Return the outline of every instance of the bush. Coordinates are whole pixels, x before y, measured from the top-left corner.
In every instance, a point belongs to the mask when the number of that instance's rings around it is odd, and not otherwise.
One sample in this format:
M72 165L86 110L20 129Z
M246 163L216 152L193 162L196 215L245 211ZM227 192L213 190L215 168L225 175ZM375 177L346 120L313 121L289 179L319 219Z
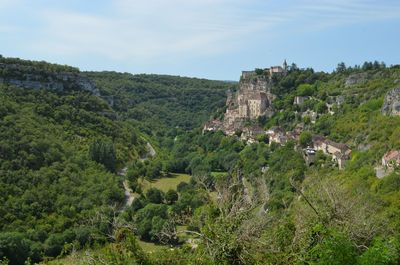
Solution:
M300 96L312 96L314 94L315 90L313 86L309 84L302 84L298 86L297 91L297 95Z
M329 264L334 265L351 264L355 264L356 260L356 254L355 249L351 241L344 235L338 232L334 231L324 231L324 229L321 231L314 231L315 235L319 235L322 239L319 243L314 246L309 253L311 256L311 264Z
M392 265L398 264L399 260L399 243L396 239L392 238L385 239L381 238L377 238L372 246L365 251L358 259L358 263L362 265Z
M167 203L167 204L171 204L175 203L178 199L178 193L174 190L170 189L170 191L169 189L165 195L165 199Z
M158 189L153 187L154 188L150 188L146 193L146 196L147 200L151 203L159 204L163 202L164 196L163 192L162 191Z
M188 188L189 186L189 184L185 182L181 181L183 182L180 182L177 186L177 190L178 192L182 192Z
M155 241L157 233L159 232L168 217L167 213L167 209L168 209L166 205L152 204L148 204L143 208L138 211L135 216L135 222L137 226L137 233L142 239Z
M311 133L307 131L303 131L300 135L299 140L299 142L302 147L306 147L311 145L312 141L312 135Z

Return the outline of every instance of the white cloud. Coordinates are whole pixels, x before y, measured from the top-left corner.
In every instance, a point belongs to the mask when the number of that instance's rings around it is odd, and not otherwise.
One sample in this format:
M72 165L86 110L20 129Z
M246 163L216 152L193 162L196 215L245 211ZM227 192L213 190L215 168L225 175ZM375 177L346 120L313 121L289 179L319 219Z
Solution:
M175 58L210 56L244 49L258 35L269 36L272 43L276 33L287 34L291 29L287 25L294 25L296 29L301 31L320 30L355 23L400 18L400 4L385 5L381 2L350 0L324 0L318 1L304 0L293 2L283 0L280 5L273 1L251 0L166 0L115 0L108 4L107 11L98 13L73 9L60 8L55 4L49 7L44 6L32 8L32 17L40 26L25 29L33 32L34 37L26 48L37 54L54 54L64 56L78 57L87 54L122 62L131 61L150 64ZM0 7L9 5L16 0L0 0ZM3 33L9 27L3 23L0 29Z
M41 31L41 40L36 42L32 47L37 50L46 51L50 50L63 54L69 55L87 53L97 54L116 60L121 60L125 58L141 60L152 60L164 55L173 56L186 56L194 53L198 56L207 55L224 52L236 47L237 43L249 36L276 23L276 18L266 19L262 17L247 18L237 10L229 8L226 0L188 1L177 0L167 1L160 1L150 0L145 3L133 1L118 0L109 16L103 16L73 12L50 10L43 12L40 16L45 26Z

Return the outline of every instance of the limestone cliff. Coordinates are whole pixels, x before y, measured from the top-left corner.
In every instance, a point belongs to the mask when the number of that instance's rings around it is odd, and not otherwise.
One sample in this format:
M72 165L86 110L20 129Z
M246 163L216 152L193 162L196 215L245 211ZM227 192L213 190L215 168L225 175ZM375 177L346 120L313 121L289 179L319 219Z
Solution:
M227 109L224 118L223 124L225 131L229 131L231 132L243 126L246 121L254 120L261 116L270 116L273 114L272 103L275 97L271 92L272 80L264 75L249 74L249 72L243 72L239 85L239 89L236 93L228 92L227 102L226 103Z
M398 88L396 88L388 92L385 97L384 102L382 109L382 113L385 115L400 116L400 87Z
M61 91L68 89L79 89L89 91L95 95L100 96L99 90L89 78L83 76L78 72L65 72L49 71L28 65L16 64L0 63L0 83L8 84L23 88L38 89L47 89Z
M232 91L228 91L226 104L226 111L223 120L213 120L208 122L204 125L203 132L221 130L228 135L232 135L239 131L244 131L249 126L249 122L257 120L260 117L271 117L274 113L273 102L276 97L271 91L273 84L274 76L287 75L287 64L285 60L282 66L273 66L269 68L261 69L257 69L254 71L242 71L242 73L239 84L239 89L234 94ZM256 132L253 127L252 132Z

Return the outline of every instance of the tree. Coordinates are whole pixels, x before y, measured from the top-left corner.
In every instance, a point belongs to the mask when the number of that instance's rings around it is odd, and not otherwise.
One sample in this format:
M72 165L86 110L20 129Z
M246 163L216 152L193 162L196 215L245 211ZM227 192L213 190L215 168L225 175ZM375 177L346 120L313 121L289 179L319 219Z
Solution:
M178 199L178 193L174 190L170 189L170 191L169 189L165 195L165 199L167 203L167 204L171 204L175 203Z
M89 155L91 159L105 166L108 171L114 172L116 167L116 154L114 145L112 141L108 140L104 140L100 139L92 143L89 150Z
M326 102L320 101L322 102L318 102L315 106L315 110L316 112L321 114L326 112L327 111L327 107L325 103Z
M134 219L137 227L137 233L142 239L151 240L155 241L157 232L161 229L163 224L166 220L168 216L167 211L167 206L158 204L147 204L145 207L137 211Z
M398 241L394 238L385 238L387 239L380 238L376 238L372 246L371 246L360 256L358 260L358 264L363 265L385 265L398 264L399 260L399 248L400 246Z
M177 190L178 192L182 192L188 188L189 188L189 184L185 182L181 181L183 182L180 182L177 186Z
M153 187L154 188L150 188L146 193L146 198L147 198L149 202L153 203L158 204L162 203L164 198L164 195L162 191L158 189Z
M314 86L313 86L309 84L302 84L298 86L297 91L297 95L302 96L311 96L313 95L315 91Z
M345 73L347 69L347 68L344 62L342 62L338 64L336 68L336 72L339 73Z
M309 252L312 264L330 264L334 265L349 264L355 264L356 260L356 250L351 242L345 235L334 230L326 230L322 227L317 226L314 232L314 240L319 242Z
M306 147L310 145L311 145L312 141L312 135L311 133L307 131L303 131L300 135L299 140L300 144L302 147Z
M257 68L256 67L255 72L257 75L262 75L264 73L263 69Z
M151 161L149 165L147 166L146 171L146 177L151 180L161 177L160 176L162 168L162 165L160 161L158 160L154 160L156 161Z
M29 257L30 247L31 242L21 233L11 232L13 233L4 233L0 234L0 260L4 257L8 258L11 265L24 264L25 260Z

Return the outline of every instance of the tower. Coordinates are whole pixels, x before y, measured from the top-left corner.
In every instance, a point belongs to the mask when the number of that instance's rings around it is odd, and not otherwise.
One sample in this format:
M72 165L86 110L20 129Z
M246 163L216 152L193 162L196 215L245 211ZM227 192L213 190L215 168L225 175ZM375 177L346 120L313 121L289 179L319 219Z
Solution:
M283 63L283 69L286 73L288 66L287 65L286 58Z

